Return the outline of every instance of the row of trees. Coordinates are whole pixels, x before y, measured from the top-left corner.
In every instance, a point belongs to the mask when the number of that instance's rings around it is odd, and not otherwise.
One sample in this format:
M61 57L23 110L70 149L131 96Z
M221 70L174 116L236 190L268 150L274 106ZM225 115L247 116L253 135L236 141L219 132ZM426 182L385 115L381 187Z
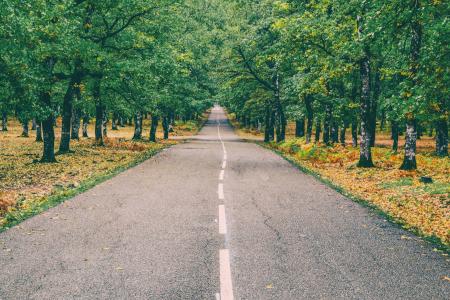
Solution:
M284 0L236 1L226 5L228 20L223 32L224 40L223 63L220 70L223 89L221 95L223 102L245 126L264 127L266 142L274 140L278 142L285 140L286 125L288 120L296 120L296 135L305 137L307 143L311 142L314 127L316 141L321 134L325 144L345 142L346 131L350 128L355 147L360 133L360 167L374 167L370 148L374 146L377 123L383 128L390 124L396 152L399 133L404 132L406 137L404 161L401 168L407 170L416 168L416 140L426 130L436 134L436 153L441 156L448 156L449 88L450 84L449 69L450 55L448 46L450 34L449 19L450 5L448 1L399 0L377 1L343 0L314 0L296 1Z
M43 149L42 162L55 162L55 120L60 116L62 120L59 153L70 152L70 139L78 139L82 119L84 132L90 119L95 117L95 139L98 144L102 144L107 120L111 119L113 127L127 119L134 119L135 129L134 139L141 139L143 115L150 114L152 119L151 140L155 140L156 128L160 119L167 135L168 123L175 118L191 119L211 105L210 100L216 86L209 73L215 61L213 36L209 29L211 20L204 20L198 16L206 2L194 0L181 1L175 0L128 0L106 1L82 0L51 0L19 1L0 0L0 108L5 131L8 116L16 115L26 129L31 119L36 120L38 133L43 132Z

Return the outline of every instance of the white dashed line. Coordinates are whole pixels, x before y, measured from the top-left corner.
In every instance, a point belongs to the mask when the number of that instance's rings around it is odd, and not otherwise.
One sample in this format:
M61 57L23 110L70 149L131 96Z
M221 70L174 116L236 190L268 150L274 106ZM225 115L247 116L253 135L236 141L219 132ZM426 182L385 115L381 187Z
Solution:
M221 249L219 253L220 275L220 295L218 292L216 295L216 300L234 300L231 274L229 249ZM218 137L221 143L223 154L222 169L219 175L219 181L221 181L218 186L218 196L219 200L224 200L224 185L223 183L225 171L227 164L227 153L224 141L222 139L220 131L220 122L217 116L217 127ZM227 234L226 218L225 209L225 205L221 204L219 207L219 233L223 235Z
M223 200L224 198L224 192L223 183L219 183L218 188L218 194L219 200Z
M226 235L227 231L226 221L225 210L225 206L223 205L219 205L219 233L225 235Z
M233 294L231 274L230 263L229 250L227 249L221 249L219 254L220 258L220 292L221 300L233 300L234 298Z

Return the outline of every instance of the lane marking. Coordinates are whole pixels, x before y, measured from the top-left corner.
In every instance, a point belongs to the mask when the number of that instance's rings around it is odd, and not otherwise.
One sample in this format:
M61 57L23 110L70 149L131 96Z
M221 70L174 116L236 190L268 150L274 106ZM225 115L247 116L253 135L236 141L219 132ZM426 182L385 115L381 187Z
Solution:
M225 206L223 205L219 205L219 233L225 235L226 235L227 231L226 220L225 210Z
M228 154L224 153L223 160L227 160L227 155Z
M220 258L220 292L221 300L232 300L234 299L233 292L231 274L230 263L229 250L227 249L221 249L219 254Z
M224 194L223 183L219 183L218 188L218 196L220 200L223 200L224 198Z
M227 165L227 161L225 159L222 164L222 169L225 169Z
M224 180L224 176L225 170L221 170L219 176L219 180L222 181Z

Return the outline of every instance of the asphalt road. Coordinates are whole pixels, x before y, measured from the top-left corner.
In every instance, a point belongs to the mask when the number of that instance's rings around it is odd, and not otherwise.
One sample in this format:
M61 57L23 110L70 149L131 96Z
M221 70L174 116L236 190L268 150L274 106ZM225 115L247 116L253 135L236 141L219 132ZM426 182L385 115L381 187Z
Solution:
M187 143L180 144L131 169L79 196L0 234L0 299L220 299L389 299L450 299L450 282L441 279L450 275L448 260L426 243L380 218L367 209L347 199L309 176L302 173L275 154L254 144L240 141L228 125L222 109L216 106L201 133Z

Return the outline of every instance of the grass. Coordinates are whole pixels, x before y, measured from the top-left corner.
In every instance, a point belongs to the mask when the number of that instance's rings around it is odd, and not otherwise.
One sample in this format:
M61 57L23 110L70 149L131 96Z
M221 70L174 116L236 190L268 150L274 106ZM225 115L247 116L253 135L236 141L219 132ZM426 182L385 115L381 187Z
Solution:
M402 160L402 153L394 153L382 145L373 148L373 157L376 167L367 169L355 167L359 157L359 149L348 146L344 147L340 145L330 147L319 144L310 144L306 145L304 139L288 138L286 142L265 144L259 141L259 133L254 134L250 131L243 132L241 128L237 133L250 140L256 141L261 145L278 153L305 172L314 176L346 196L356 201L374 209L385 218L415 233L436 244L440 248L448 252L450 245L450 202L449 198L450 186L450 161L448 157L442 158L434 156L427 144L420 147L417 157L419 169L415 171L403 171L399 170ZM425 184L420 181L420 176L429 176L433 178L433 183ZM233 122L236 127L236 121Z
M146 160L163 149L180 142L180 137L194 135L201 127L206 117L206 114L200 121L177 122L171 135L176 135L177 140L162 141L162 128L158 129L157 137L161 139L156 143L147 142L148 136L144 136L142 141L131 141L134 130L132 126L121 128L117 131L109 131L104 146L95 146L93 139L82 139L78 141L71 141L72 152L57 157L58 162L53 164L43 164L38 162L42 149L42 144L34 141L34 132L27 138L20 137L21 127L16 120L11 121L7 132L0 132L0 190L0 231L4 230L21 222L26 219L60 203ZM89 135L93 136L93 126L89 126ZM149 121L145 121L144 126L149 132ZM59 130L57 136L56 146L59 145Z

